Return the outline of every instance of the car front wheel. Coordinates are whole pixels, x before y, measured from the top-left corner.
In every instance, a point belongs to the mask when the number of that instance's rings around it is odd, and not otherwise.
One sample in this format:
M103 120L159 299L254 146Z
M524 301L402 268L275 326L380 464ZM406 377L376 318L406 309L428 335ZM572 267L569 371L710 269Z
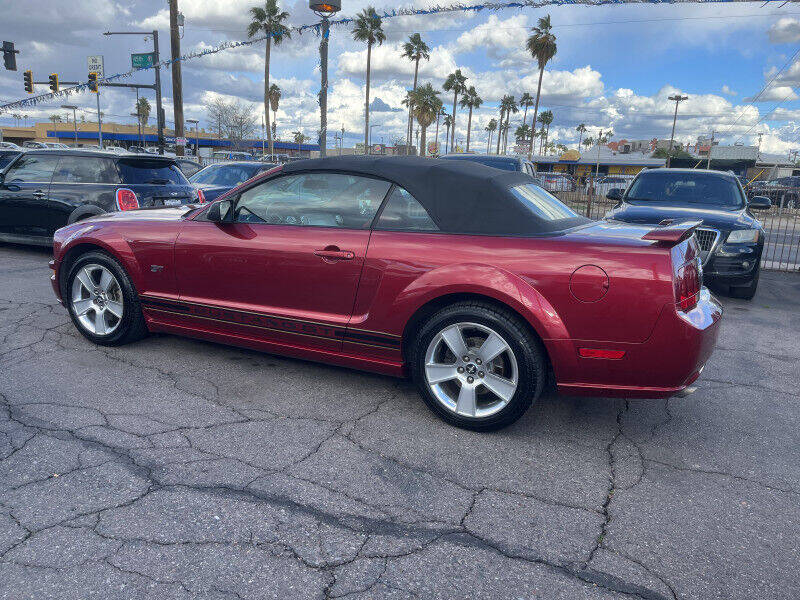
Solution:
M92 342L102 345L119 345L137 340L146 335L147 331L137 294L130 279L122 266L109 255L103 252L88 252L78 257L70 267L62 290L62 294L73 322L81 334Z
M539 342L521 319L509 311L479 302L461 302L440 310L428 319L421 329L411 352L412 375L422 396L432 411L451 425L474 430L492 430L507 426L519 419L541 393L546 379L544 352Z

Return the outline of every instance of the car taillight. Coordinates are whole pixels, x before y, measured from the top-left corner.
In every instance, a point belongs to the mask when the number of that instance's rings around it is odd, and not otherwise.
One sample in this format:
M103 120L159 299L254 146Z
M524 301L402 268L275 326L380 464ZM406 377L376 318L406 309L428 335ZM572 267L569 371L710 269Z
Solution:
M119 188L116 193L116 200L117 206L120 211L134 210L139 208L139 202L137 196L132 190L125 188Z
M202 190L198 188L197 191L197 199L198 203L202 204L206 203L206 200L204 194Z
M676 270L674 282L675 289L676 307L681 311L686 312L697 306L699 294L702 286L702 274L699 259L692 259L681 266Z

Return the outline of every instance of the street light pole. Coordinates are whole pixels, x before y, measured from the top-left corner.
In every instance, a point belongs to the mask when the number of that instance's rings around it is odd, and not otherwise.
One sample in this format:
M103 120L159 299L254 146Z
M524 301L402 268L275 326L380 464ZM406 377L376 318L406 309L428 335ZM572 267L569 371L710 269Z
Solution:
M327 99L328 77L328 45L330 30L329 18L341 10L341 0L309 0L309 8L321 18L320 64L321 70L321 87L319 95L320 117L320 128L319 137L320 157L327 157Z
M676 125L677 115L679 103L688 99L688 96L684 96L677 94L672 96L668 97L669 100L675 102L675 107L672 130L671 135L668 152L667 163L668 168L670 164L671 155L673 147L674 137Z
M77 132L77 128L76 111L78 107L74 105L62 105L61 108L74 111L73 112L74 138L74 147L77 148L78 142Z

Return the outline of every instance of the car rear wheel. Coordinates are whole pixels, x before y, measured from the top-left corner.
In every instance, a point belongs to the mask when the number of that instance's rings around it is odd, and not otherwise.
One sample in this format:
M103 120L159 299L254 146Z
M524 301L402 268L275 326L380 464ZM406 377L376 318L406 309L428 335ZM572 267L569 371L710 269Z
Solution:
M144 337L147 331L136 291L123 267L109 255L103 252L89 252L80 256L72 263L62 289L62 297L65 301L74 324L82 335L94 343L101 345L119 345L131 342Z
M412 375L423 398L434 413L452 425L473 430L492 430L507 426L519 419L541 393L546 379L544 352L539 342L517 316L510 312L481 302L461 302L443 309L431 316L422 327L411 352Z

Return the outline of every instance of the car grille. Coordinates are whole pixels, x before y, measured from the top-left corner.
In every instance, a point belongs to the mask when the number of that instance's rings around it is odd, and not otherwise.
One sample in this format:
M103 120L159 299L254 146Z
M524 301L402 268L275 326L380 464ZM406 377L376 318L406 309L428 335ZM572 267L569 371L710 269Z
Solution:
M695 230L695 234L701 253L701 258L703 263L707 262L709 254L715 245L719 234L716 230L699 228Z

